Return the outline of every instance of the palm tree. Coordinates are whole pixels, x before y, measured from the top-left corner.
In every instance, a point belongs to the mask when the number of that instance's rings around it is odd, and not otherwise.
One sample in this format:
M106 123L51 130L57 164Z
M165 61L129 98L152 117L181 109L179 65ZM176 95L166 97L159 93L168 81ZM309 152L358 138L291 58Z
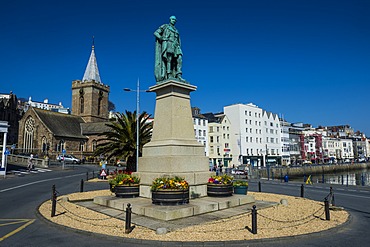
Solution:
M111 121L111 123L105 124L112 129L99 135L106 138L101 139L94 154L97 156L104 154L108 160L113 157L120 158L124 158L127 163L127 171L136 171L136 148L137 150L136 139L137 117L136 112L125 111L125 114L121 113L116 114L116 119ZM150 141L152 133L152 123L147 120L151 117L145 112L139 115L139 156L141 156L143 146Z

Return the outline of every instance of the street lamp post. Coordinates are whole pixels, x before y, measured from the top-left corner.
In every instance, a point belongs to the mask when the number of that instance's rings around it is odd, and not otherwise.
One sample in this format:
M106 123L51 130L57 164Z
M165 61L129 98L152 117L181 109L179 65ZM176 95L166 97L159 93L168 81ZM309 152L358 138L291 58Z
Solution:
M136 172L138 171L139 153L139 131L140 125L139 121L140 101L140 92L148 92L148 90L140 90L140 82L138 78L137 84L137 88L138 89L134 90L128 88L124 88L123 90L129 92L136 92Z

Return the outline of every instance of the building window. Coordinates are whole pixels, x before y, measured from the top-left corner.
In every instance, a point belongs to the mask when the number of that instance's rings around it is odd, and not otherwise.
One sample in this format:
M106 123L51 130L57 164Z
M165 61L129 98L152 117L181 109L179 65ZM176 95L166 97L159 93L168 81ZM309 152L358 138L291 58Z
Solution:
M199 136L202 136L202 131L200 129L198 132Z
M92 151L95 151L97 147L97 142L98 141L94 140L92 142Z
M225 148L229 148L229 143L225 143Z
M81 114L84 113L84 98L82 95L80 98L80 112Z
M206 130L203 130L203 136L206 136Z
M81 141L79 147L79 151L83 152L84 150L85 152L85 142L83 141Z
M246 128L246 133L248 133L248 128Z
M247 136L246 138L246 142L248 142L249 138Z
M24 151L28 153L31 153L33 150L33 144L35 125L35 120L31 117L26 121L25 125L24 134Z
M214 139L212 135L210 138L210 142L213 143Z
M271 122L270 121L270 126L273 127L273 123Z
M98 111L97 115L99 116L101 113L101 103L102 99L101 96L98 100Z

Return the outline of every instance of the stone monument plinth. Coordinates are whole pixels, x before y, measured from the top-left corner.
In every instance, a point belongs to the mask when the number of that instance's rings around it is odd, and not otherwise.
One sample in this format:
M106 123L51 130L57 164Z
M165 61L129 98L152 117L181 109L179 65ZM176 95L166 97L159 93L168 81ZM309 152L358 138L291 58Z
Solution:
M137 175L141 177L140 194L141 197L151 198L150 187L154 179L165 175L172 176L179 176L185 178L188 182L190 186L190 198L195 198L202 197L207 195L207 189L206 184L209 178L213 173L209 171L208 159L205 155L205 146L195 140L194 127L192 117L190 101L190 93L196 90L196 86L174 80L168 80L154 86L150 87L150 91L156 93L156 103L154 120L152 138L150 142L143 147L143 153L139 160Z

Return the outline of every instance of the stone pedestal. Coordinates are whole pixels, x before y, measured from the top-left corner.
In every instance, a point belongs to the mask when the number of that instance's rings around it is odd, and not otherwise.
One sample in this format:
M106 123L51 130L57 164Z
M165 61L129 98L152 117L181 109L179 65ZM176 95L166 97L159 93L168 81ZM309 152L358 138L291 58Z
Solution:
M138 172L135 174L141 177L140 196L151 198L150 187L154 179L166 175L184 177L188 182L190 186L190 198L202 197L207 195L207 190L206 183L213 172L209 172L208 159L205 155L205 150L204 146L196 141L194 131L190 101L190 92L195 91L197 86L191 85L172 80L168 80L161 84L150 87L150 91L156 93L156 104L153 129L152 140L143 147L143 156L139 158Z

